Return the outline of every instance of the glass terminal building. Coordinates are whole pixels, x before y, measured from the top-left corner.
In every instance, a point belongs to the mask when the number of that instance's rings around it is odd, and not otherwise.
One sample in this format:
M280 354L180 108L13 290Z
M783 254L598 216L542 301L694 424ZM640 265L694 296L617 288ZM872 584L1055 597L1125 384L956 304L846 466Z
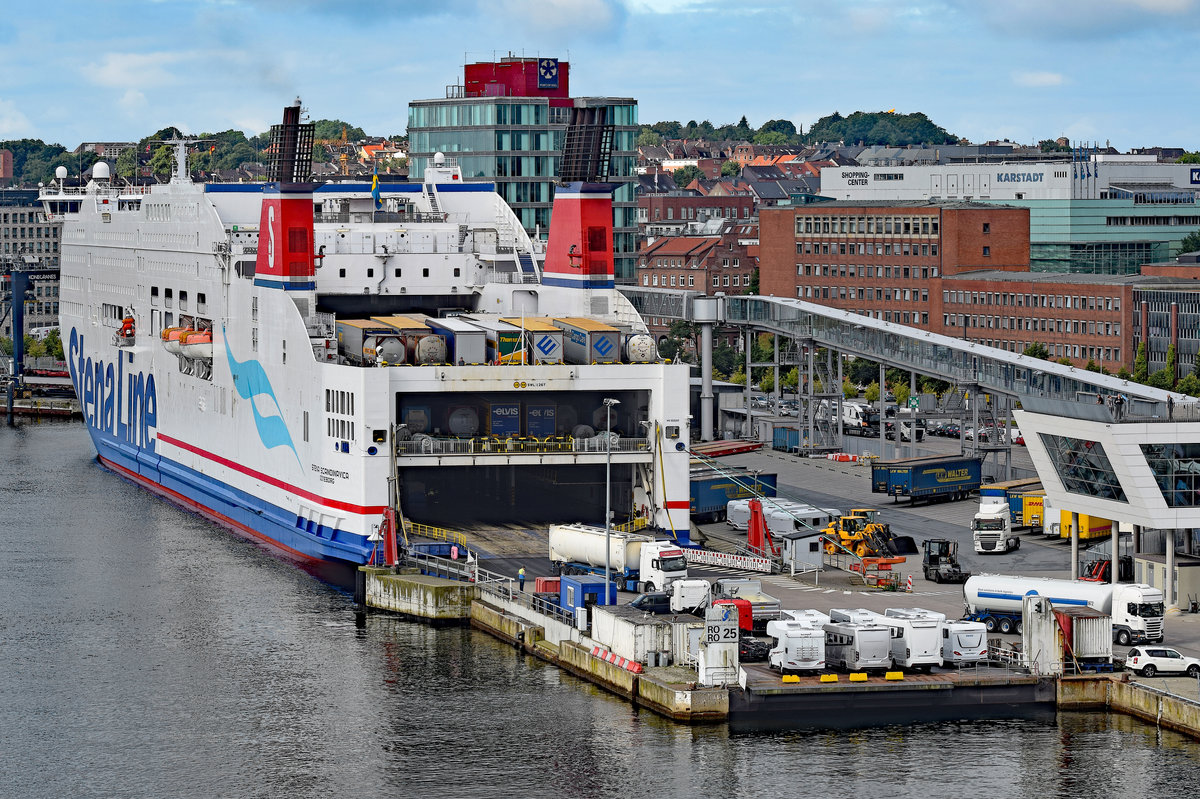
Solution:
M549 230L550 212L567 123L573 107L604 108L612 131L613 150L610 161L610 182L620 184L614 193L614 238L616 282L633 283L636 257L636 140L638 133L637 102L631 98L570 98L569 93L569 63L555 59L508 57L496 62L466 64L463 84L448 86L445 99L411 101L409 108L409 175L420 176L437 151L457 159L465 180L495 182L498 193L509 203L530 235L544 240Z

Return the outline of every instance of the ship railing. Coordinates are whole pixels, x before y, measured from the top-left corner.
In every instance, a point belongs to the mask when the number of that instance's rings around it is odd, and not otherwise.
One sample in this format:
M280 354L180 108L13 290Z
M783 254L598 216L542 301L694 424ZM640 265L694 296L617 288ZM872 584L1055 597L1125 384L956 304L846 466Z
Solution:
M445 455L518 454L563 454L604 453L609 451L602 435L591 438L576 438L569 436L551 436L542 438L529 436L499 437L446 438L423 436L411 440L395 442L397 456ZM611 451L616 453L649 452L650 441L645 438L618 438L614 435Z
M489 595L525 606L540 614L551 616L568 625L574 626L576 616L572 610L562 608L553 602L532 592L522 591L516 578L481 568L477 559L451 559L425 553L409 551L407 557L409 563L420 568L423 574L474 583L482 595Z
M503 271L488 269L486 276L486 282L497 284L519 284L524 283L524 273L517 271Z
M466 537L459 532L416 522L406 521L405 526L407 535L416 535L457 545L466 548Z

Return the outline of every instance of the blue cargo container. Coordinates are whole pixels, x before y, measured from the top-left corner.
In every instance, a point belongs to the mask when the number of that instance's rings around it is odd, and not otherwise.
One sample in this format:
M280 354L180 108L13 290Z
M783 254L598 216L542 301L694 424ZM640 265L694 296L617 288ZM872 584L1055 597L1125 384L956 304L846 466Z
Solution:
M589 608L594 605L601 604L617 605L617 582L607 582L608 596L606 601L605 594L606 582L602 576L570 576L564 575L560 577L559 604L563 610L574 611L577 615L580 608ZM588 622L590 626L590 612Z
M795 428L775 427L773 438L773 450L787 452L798 452L801 447L807 444L808 431Z
M715 473L708 467L700 467L692 470L690 484L690 515L694 521L718 521L724 518L728 501L759 496L777 497L777 474L754 473L745 469L725 467L721 473Z
M872 492L889 494L895 498L906 497L913 499L960 499L981 487L981 459L956 456L930 456L918 458L875 462L872 466Z

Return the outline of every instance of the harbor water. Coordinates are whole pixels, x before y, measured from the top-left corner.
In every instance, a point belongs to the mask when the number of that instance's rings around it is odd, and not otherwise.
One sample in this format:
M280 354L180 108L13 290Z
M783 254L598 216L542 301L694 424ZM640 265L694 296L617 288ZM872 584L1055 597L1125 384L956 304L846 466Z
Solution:
M951 723L843 731L732 734L723 726L684 727L661 719L478 632L459 628L437 629L379 614L357 625L350 596L290 563L121 479L97 464L85 428L79 423L24 423L15 430L0 426L0 598L0 797L345 796L937 796L1072 797L1098 795L1175 797L1194 792L1200 743L1128 718L1103 714L1059 714L1057 721Z

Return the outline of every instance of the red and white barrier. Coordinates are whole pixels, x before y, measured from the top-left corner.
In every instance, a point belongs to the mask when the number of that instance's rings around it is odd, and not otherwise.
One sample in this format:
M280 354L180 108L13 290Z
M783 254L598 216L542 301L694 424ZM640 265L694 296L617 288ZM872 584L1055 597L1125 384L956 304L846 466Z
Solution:
M772 562L765 558L688 548L683 549L685 557L689 564L720 566L748 571L770 573L772 569Z
M906 583L906 592L911 593L913 589L913 578L911 574L907 576Z
M595 646L592 651L592 655L602 660L634 673L642 673L643 667L640 662L630 660L616 655L610 651L606 650L599 646Z
M856 462L859 460L859 456L855 454L851 454L842 452L844 453L832 453L825 455L826 459L837 462Z

